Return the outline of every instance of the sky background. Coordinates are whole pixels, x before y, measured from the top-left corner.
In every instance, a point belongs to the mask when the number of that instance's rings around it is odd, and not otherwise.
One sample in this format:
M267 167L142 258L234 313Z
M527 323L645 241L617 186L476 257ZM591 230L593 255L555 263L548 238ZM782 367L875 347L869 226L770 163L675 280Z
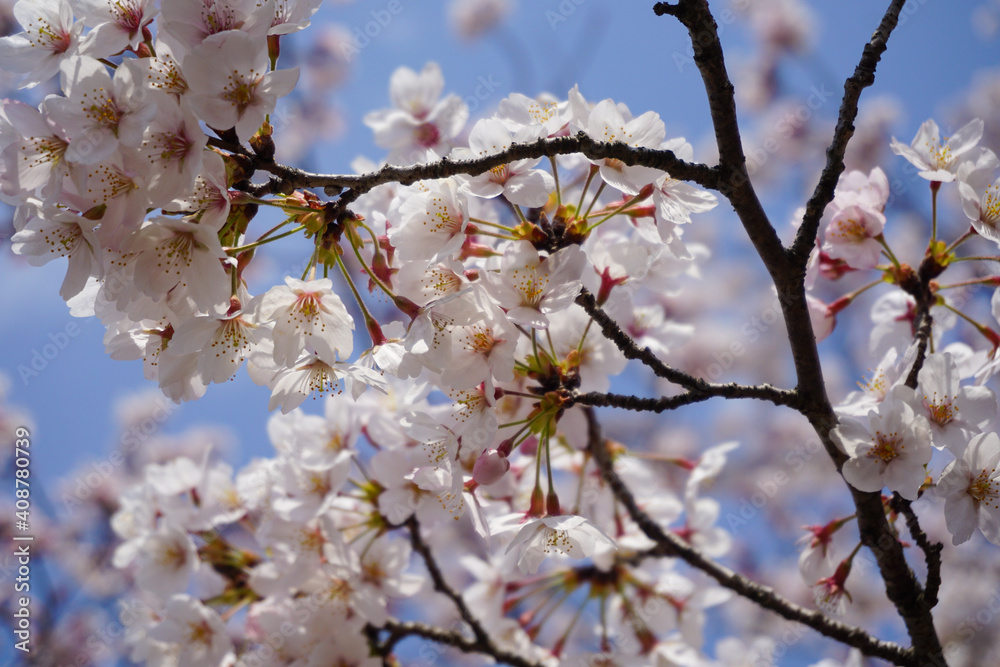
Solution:
M635 115L654 109L665 119L668 137L684 136L696 146L696 159L702 159L710 129L702 80L691 60L687 34L672 17L655 18L648 2L602 2L598 0L522 1L500 28L471 43L457 40L446 18L446 3L399 0L399 14L389 14L390 1L326 3L314 23L335 22L359 34L381 17L385 23L352 60L349 78L329 97L343 118L338 140L316 147L298 166L325 172L351 172L350 162L361 154L377 160L382 157L361 117L369 111L388 106L388 80L395 68L405 65L418 70L429 60L441 64L446 90L477 101L472 119L489 112L512 90L531 95L547 91L563 98L575 82L590 102L608 97L627 104ZM103 353L103 328L96 318L73 319L57 293L65 271L65 261L34 269L11 254L6 237L0 250L0 371L10 379L8 403L30 410L35 422L32 479L56 492L55 482L109 452L116 432L111 407L115 400L156 387L143 379L141 362L115 362ZM907 144L925 119L934 116L947 131L949 110L969 89L978 73L1000 65L1000 41L979 31L992 13L978 2L910 1L904 23L893 35L873 86L861 99L892 93L904 110L894 133ZM881 18L887 2L852 0L808 3L815 14L815 41L803 62L781 67L782 92L805 99L813 90L830 91L833 96L815 111L818 116L834 119L844 79L854 71L864 45ZM253 385L241 370L235 381L210 387L204 399L178 407L165 430L180 431L192 424L227 424L240 444L230 455L235 464L273 453L266 436L268 389ZM731 73L745 64L754 47L743 24L720 20L721 35ZM798 202L787 198L770 202L781 225ZM282 48L293 53L311 37L309 31L285 41ZM276 266L290 266L304 259L289 252L275 254ZM742 245L742 231L735 227L725 235ZM495 89L479 100L474 95L487 87ZM725 5L713 2L717 15ZM756 117L740 110L749 122Z

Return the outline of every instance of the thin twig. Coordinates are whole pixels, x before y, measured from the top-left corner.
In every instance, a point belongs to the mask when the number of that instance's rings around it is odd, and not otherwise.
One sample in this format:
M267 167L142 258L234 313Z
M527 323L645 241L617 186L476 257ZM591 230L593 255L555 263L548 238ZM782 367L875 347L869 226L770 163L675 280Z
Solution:
M944 546L939 542L931 542L919 524L918 518L913 511L911 502L901 497L898 493L894 492L891 503L892 509L902 514L905 518L908 530L916 543L923 552L928 571L924 596L924 600L930 609L938 603L938 593L941 582L941 554Z
M877 29L864 49L860 60L853 75L846 80L837 123L831 143L827 150L827 163L809 201L801 224L789 252L795 264L804 269L815 242L821 217L827 205L832 201L836 185L845 168L844 159L848 143L855 131L854 122L857 116L860 96L863 90L874 83L877 64L887 48L887 42L896 25L905 0L892 0Z
M597 464L603 479L607 481L615 496L646 536L655 542L661 549L663 554L679 558L713 578L722 586L789 620L800 622L827 636L859 649L864 654L885 659L900 665L916 665L911 649L906 649L896 644L877 639L862 629L833 620L818 611L806 609L786 599L770 588L752 581L728 568L713 561L683 540L665 531L639 507L632 493L616 473L593 408L586 408L585 413L588 425L588 447Z
M428 545L422 538L419 523L414 515L404 523L410 533L411 543L415 551L421 555L436 590L450 599L458 610L460 616L473 632L474 640L463 638L459 633L449 633L436 628L430 628L440 634L439 637L449 637L448 643L465 652L475 652L491 655L499 662L528 667L537 664L498 647L468 607L461 595L448 584ZM429 627L416 624L409 624L410 627ZM421 634L416 631L409 634ZM439 641L436 637L428 637ZM452 643L452 639L460 643Z
M268 192L289 192L297 188L325 187L332 196L345 188L351 191L355 197L381 184L389 183L410 184L422 180L437 179L462 174L475 176L515 160L579 153L591 159L616 159L628 165L639 165L667 171L673 179L695 182L709 189L717 189L719 179L717 170L704 164L688 162L677 158L673 151L633 146L620 142L596 141L581 131L574 136L542 138L533 142L514 144L497 153L469 160L453 160L447 157L434 162L408 166L384 166L378 171L360 175L316 174L257 158L254 166L277 176L267 186ZM246 151L216 140L213 145L246 155Z
M458 632L445 630L431 625L409 621L405 622L388 619L381 629L389 631L389 636L376 648L383 657L383 664L386 664L386 658L396 644L409 636L421 637L458 650L465 653L483 654L484 650L479 642L469 639ZM529 660L515 653L494 647L489 653L498 663L511 665L515 667L542 667L541 663ZM377 635L379 629L369 625L366 629L370 638Z

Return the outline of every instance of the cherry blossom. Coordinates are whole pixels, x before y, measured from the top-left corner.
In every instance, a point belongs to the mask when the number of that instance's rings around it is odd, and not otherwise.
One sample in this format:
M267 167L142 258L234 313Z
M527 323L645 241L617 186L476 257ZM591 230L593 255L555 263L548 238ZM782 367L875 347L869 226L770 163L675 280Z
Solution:
M405 165L422 162L431 157L447 154L450 148L449 143L462 129L469 115L468 107L458 95L452 94L439 100L445 83L439 65L433 62L426 65L419 74L406 67L397 68L390 79L389 94L394 108L371 112L365 116L364 123L374 130L376 144L391 150L386 162Z
M999 369L999 338L979 289L996 287L973 231L996 242L996 155L977 146L986 124L974 120L948 139L928 120L911 146L891 145L932 182L930 220L921 205L897 207L879 153L889 143L884 129L845 165L835 144L817 193L831 198L816 226L818 210L799 207L794 241L769 223L773 204L762 186L794 165L795 206L815 200L810 166L788 158L821 153L816 122L799 124L763 173L750 157L746 182L725 145L708 148L706 163L652 111L635 115L618 99L589 103L575 85L565 96L512 94L477 106L446 90L440 66L395 70L388 85L391 107L363 116L383 153L353 160L353 174L318 174L290 163L312 147L333 112L326 97L372 25L387 28L394 11L374 9L362 33L341 27L308 60L313 88L297 88L298 69L277 69L283 36L309 27L319 0L20 1L14 9L26 32L0 41L0 61L35 83L60 70L59 91L35 105L4 100L0 121L0 195L14 206L12 250L33 265L68 258L62 289L71 315L100 321L109 357L136 360L169 403L196 400L242 372L269 391L267 435L274 449L233 470L221 436L145 431L75 480L77 495L62 499L74 522L96 517L117 535L109 576L88 544L64 558L82 587L102 587L152 604L125 633L132 660L163 664L385 665L407 655L396 643L419 634L420 650L470 645L487 660L533 664L683 665L772 663L776 645L764 615L776 610L823 631L852 602L858 627L874 627L889 604L877 582L889 550L859 551L875 532L901 541L920 522L931 541L945 526L959 545L979 530L1000 544L995 393L985 385ZM798 0L768 0L750 12L767 61L755 75L760 100L776 97L778 62L805 43ZM943 550L937 618L942 641L968 610L952 601L968 592L966 554ZM796 569L786 551L757 549L758 531L810 522ZM719 225L687 225L719 204L715 191L728 199L751 238ZM849 643L925 662L918 637L911 650L856 629ZM461 31L481 35L509 6L485 1L481 17L463 9ZM73 525L38 533L41 551L81 541ZM707 609L749 589L758 604L733 604L709 633ZM756 572L722 577L712 563L733 551ZM742 246L757 248L767 270L747 271L733 260ZM944 502L907 506L877 495L887 489L914 501L928 488ZM710 106L721 138L736 120L715 95ZM464 162L509 151L501 165L475 175ZM841 512L845 482L871 499ZM824 614L786 613L811 592ZM876 366L850 394L854 364ZM665 12L699 16L705 3L684 3ZM717 413L714 398L755 398ZM833 440L843 479L822 449ZM740 437L738 471L725 470L736 442ZM282 96L304 122L287 123ZM925 590L900 578L904 596ZM686 420L673 411L703 402ZM1000 318L1000 289L989 313ZM928 610L906 610L924 624Z
M258 2L258 11L265 16L269 14L271 18L268 28L268 35L280 35L289 34L309 27L311 18L318 10L322 0L264 0L264 2Z
M914 412L915 393L907 387L900 385L893 389L877 409L868 412L867 423L850 418L842 419L840 425L831 432L831 437L850 457L843 466L843 477L853 486L862 491L880 491L887 486L909 500L915 500L925 477L925 467L931 456L931 434L926 419Z
M619 142L638 147L658 147L665 139L665 126L657 113L647 112L636 118L625 108L615 104L612 100L606 99L596 105L590 112L586 122L586 131L589 136L598 141ZM615 159L605 159L594 163L599 165L601 176L605 182L628 194L637 195L642 187L654 181L661 175L659 171L648 167L626 165Z
M918 174L931 182L951 182L955 180L960 157L972 151L983 135L984 122L980 119L975 119L956 131L949 137L942 137L937 124L933 119L929 119L922 124L910 145L906 146L893 138L891 148L894 153L903 157L920 170Z
M511 245L502 257L499 272L484 272L482 276L487 290L507 312L510 322L543 329L548 327L550 321L547 315L567 308L575 297L585 259L583 252L576 246L565 247L544 259L529 243L519 242Z
M602 530L583 517L570 515L543 517L529 521L522 527L507 548L507 553L514 552L517 557L517 565L523 573L536 573L543 560L552 553L560 553L578 559L590 557L600 548L614 547L614 541Z
M263 12L262 4L252 0L173 0L162 4L162 15L165 30L185 47L194 48L210 36L229 31L241 31L253 36L262 38L270 26L270 17Z
M17 196L39 190L45 195L50 194L51 187L59 184L68 173L65 157L69 142L63 130L49 119L45 111L47 107L44 102L40 110L18 101L3 100L3 116L10 124L13 131L10 143L4 142L2 150L3 169L0 173L0 187L3 193L10 196Z
M997 400L993 390L982 386L970 386L960 387L960 374L957 363L949 352L928 355L919 372L919 389L925 416L931 428L933 443L939 447L948 447L955 455L961 455L970 439L986 428L997 416Z
M832 258L844 260L850 268L861 269L874 268L878 262L882 251L882 246L877 239L882 233L885 223L885 216L878 211L858 205L849 205L839 210L831 216L825 228L823 250Z
M189 52L183 61L183 70L191 91L191 106L209 126L222 130L234 128L241 138L248 139L258 130L267 115L274 110L277 99L286 95L294 88L298 78L298 69L268 71L268 57L262 41L241 31L229 31L208 37Z
M151 0L76 0L75 6L85 25L92 27L81 47L81 52L97 58L108 57L129 48L135 49L143 39L143 31L152 21L157 12Z
M100 248L94 229L97 223L68 211L41 206L41 202L29 200L23 210L30 213L23 225L11 239L13 252L27 257L32 265L42 265L57 257L68 257L68 270L60 291L62 298L68 299L82 291L88 279L93 276L98 277L102 274L102 266L98 256Z
M962 200L962 208L975 230L984 237L1000 245L1000 186L1000 178L990 183L992 168L988 170L981 170L975 173L964 174L959 171L958 189Z
M465 230L468 223L467 204L454 179L445 179L429 186L403 202L399 209L400 221L398 225L389 230L389 239L393 244L400 259L406 261L420 259L433 260L446 259L460 250L465 240Z
M534 168L542 158L534 159L516 160L469 179L463 187L472 195L489 198L502 194L511 203L530 207L539 206L545 203L555 186L553 178L547 172ZM483 119L474 126L469 136L469 151L471 157L480 157L505 150L513 143L525 143L541 137L541 129L536 126L523 128L512 134L501 121L494 119ZM457 149L452 153L457 157L463 157L463 153Z
M22 33L0 38L0 62L6 70L28 74L21 84L21 88L30 88L48 80L58 72L62 63L78 54L84 22L74 21L70 2L55 0L18 0L13 7L14 16L24 29Z
M328 364L334 364L338 358L343 360L349 358L353 350L353 336L354 322L340 298L332 289L332 281L328 279L302 281L287 277L284 286L276 286L261 298L257 306L260 320L275 322L272 337L274 344L274 361L279 364L294 364L304 350L311 351Z
M177 664L217 665L222 666L231 664L235 660L231 641L227 634L225 625L216 613L196 599L188 595L175 595L168 600L164 608L162 620L149 630L149 638L166 644L165 652L172 655Z
M47 102L50 118L64 129L70 144L66 152L66 160L86 164L94 164L104 162L118 151L121 145L130 148L140 146L146 128L156 113L156 108L142 93L131 68L118 68L112 78L105 65L93 58L80 56L64 61L60 67L64 97L51 97Z
M189 295L202 310L209 311L219 308L228 303L228 282L221 262L226 256L221 247L216 230L188 219L179 219L164 216L148 220L130 240L129 251L137 254L135 270L135 286L149 297L160 298L177 287Z
M1000 473L996 472L1000 460L1000 437L994 432L976 435L969 443L963 454L945 468L937 484L936 493L945 498L945 517L947 528L952 534L955 546L968 541L977 526L989 542L1000 545Z

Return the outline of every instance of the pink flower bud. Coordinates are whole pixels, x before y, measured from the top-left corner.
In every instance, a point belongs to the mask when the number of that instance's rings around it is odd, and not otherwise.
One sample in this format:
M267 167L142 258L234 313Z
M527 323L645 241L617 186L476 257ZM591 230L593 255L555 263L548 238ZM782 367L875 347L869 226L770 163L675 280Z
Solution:
M495 449L486 449L479 457L474 465L473 472L473 477L476 482L485 486L491 485L499 481L506 473L510 469L510 464L506 456Z

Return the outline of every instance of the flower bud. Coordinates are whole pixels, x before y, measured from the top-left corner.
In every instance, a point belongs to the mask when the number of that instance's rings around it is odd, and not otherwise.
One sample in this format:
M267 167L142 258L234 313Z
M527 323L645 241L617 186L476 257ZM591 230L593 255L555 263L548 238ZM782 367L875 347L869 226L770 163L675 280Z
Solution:
M485 486L491 485L499 481L506 473L510 469L510 464L506 456L495 449L485 449L474 465L473 472L473 479L478 483Z

